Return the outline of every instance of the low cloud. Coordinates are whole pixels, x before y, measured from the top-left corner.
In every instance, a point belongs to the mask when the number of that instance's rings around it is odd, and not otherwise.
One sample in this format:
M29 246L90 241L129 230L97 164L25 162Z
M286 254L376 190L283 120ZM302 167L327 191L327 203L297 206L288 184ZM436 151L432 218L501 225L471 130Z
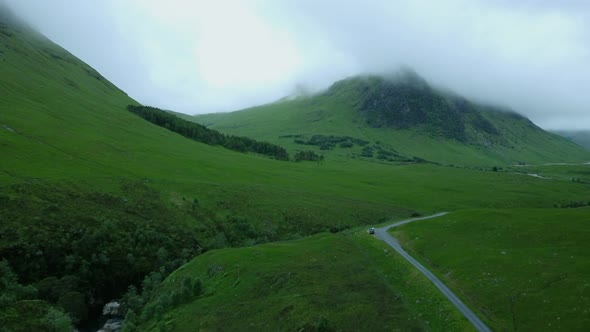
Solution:
M583 1L507 1L480 0L410 1L254 0L250 1L128 0L85 1L63 0L44 1L26 0L7 0L8 4L20 15L52 39L94 67L140 102L192 114L233 110L273 101L293 92L298 85L320 90L340 78L366 72L379 73L393 70L400 65L409 65L434 84L446 87L476 100L509 106L546 128L590 129L590 13L590 5Z

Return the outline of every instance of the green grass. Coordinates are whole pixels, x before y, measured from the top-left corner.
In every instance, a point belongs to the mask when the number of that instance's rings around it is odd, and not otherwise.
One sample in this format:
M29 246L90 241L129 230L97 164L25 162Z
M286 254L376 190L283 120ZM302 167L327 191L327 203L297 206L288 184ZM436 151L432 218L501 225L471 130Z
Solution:
M523 209L501 210L472 210L457 212L441 217L408 224L392 230L393 235L397 237L413 256L420 260L454 290L473 308L486 318L493 330L548 330L581 331L586 329L590 323L590 285L587 280L590 273L590 247L587 240L590 236L590 208L573 209Z
M261 211L257 217L272 219L281 205L289 212L293 203L299 210L304 204L310 207L310 214L319 213L325 204L333 204L333 210L358 211L360 206L351 203L368 206L358 212L362 215L373 210L383 218L401 211L400 207L424 212L474 207L550 206L554 200L584 197L585 188L561 182L548 184L541 181L513 175L429 166L379 164L347 159L334 159L319 165L315 163L287 163L269 160L260 156L237 153L187 140L176 134L146 122L125 111L126 105L134 101L93 72L90 68L60 48L34 33L23 32L5 40L2 46L5 51L0 67L0 87L7 92L0 100L0 148L4 157L0 162L0 180L6 185L28 181L80 183L97 191L117 191L120 178L147 179L173 207L182 197L189 199L197 197L205 206L217 210L220 203L238 211ZM341 116L332 115L321 121L338 128L349 121L344 111ZM289 133L291 129L287 125L282 131ZM352 223L356 216L345 221Z
M185 227L196 235L198 242L207 248L248 245L253 243L290 239L331 230L385 221L389 217L405 217L416 211L424 213L482 208L551 208L556 202L588 200L589 186L573 182L565 175L548 181L510 172L494 172L428 165L367 162L349 157L350 150L336 149L324 163L273 161L258 155L238 153L192 141L142 120L124 109L135 102L84 63L36 33L23 29L3 28L13 35L3 34L0 49L0 214L0 233L0 252L16 253L19 247L35 252L39 243L49 246L56 241L68 248L54 256L63 258L73 250L66 241L78 231L93 233L107 218L117 225L149 223L154 219L171 226ZM285 328L320 323L322 317L335 327L358 326L377 322L361 318L383 313L388 319L379 323L392 327L443 330L465 330L465 324L418 273L380 243L359 233L347 236L323 234L312 238L248 248L211 251L177 272L202 275L208 292L204 297L168 314L177 325L189 327L185 309L213 330L225 318L229 328L237 326L235 312L246 313L253 324L268 324L281 329L280 322L267 320L295 301ZM277 137L288 134L344 134L388 145L408 155L449 162L464 159L466 163L496 165L498 151L484 151L448 140L439 146L436 139L410 131L366 128L355 119L347 99L320 100L303 99L235 113L239 121L230 120L222 130L276 142L290 149L300 149L290 140ZM291 296L286 286L276 293L268 291L268 284L290 271L298 272L290 282L296 292L318 294L310 299ZM151 195L148 201L157 213L145 213L142 191L127 191L121 183L141 183ZM545 135L537 144L547 144L552 156L578 158L577 152L564 147L559 154L554 150L563 146L556 140L552 146ZM226 277L205 275L209 262L224 262ZM516 151L514 155L540 162L552 161L531 152ZM251 237L240 233L244 221L253 228ZM580 178L588 170L582 166L572 171ZM567 230L580 235L584 224ZM257 270L266 273L271 279L258 279ZM264 260L250 256L250 252L265 256ZM242 302L231 302L232 296L242 297ZM126 255L117 253L112 256L118 259ZM211 121L226 117L218 114ZM99 234L108 238L110 231ZM501 311L498 320L506 319Z
M560 136L543 131L526 119L501 112L490 112L482 111L480 115L500 131L501 136L492 138L480 138L481 134L473 129L468 129L468 134L477 138L464 142L433 135L421 128L398 129L383 127L377 128L369 126L359 114L357 109L365 96L363 90L352 83L362 79L356 78L338 82L339 86L319 95L279 101L274 103L229 113L197 115L193 120L228 134L241 135L280 144L292 151L309 149L309 146L295 144L292 138L280 138L285 135L303 135L307 137L319 135L351 136L369 141L397 151L406 156L416 156L427 160L446 164L488 166L503 166L522 161L530 163L569 161L590 161L590 155L588 151ZM336 148L331 151L318 151L333 159L356 157L360 156L360 147L352 148Z
M586 163L582 164L565 164L561 165L555 164L537 165L515 166L509 167L508 170L525 174L537 174L544 177L556 180L568 181L586 185L590 184L590 164Z
M205 286L205 294L189 303L167 310L161 317L140 325L140 330L155 330L163 325L175 331L213 330L228 331L253 330L315 330L323 320L331 330L347 330L351 331L370 330L406 331L411 330L470 330L469 324L438 292L428 285L428 281L401 258L389 251L385 245L376 241L363 231L344 234L322 234L299 240L269 244L246 248L215 250L196 258L167 278L159 293L166 294L182 287L182 280L187 277L200 277Z
M290 212L305 211L301 206L308 206L307 215L322 214L322 201L335 202L325 211L356 211L368 215L378 214L380 219L400 210L392 204L374 203L358 194L350 195L326 191L315 192L314 188L301 188L297 182L302 180L298 173L313 173L316 165L286 165L282 162L271 161L259 156L242 154L190 141L178 135L151 124L125 111L125 107L133 101L105 80L89 75L90 68L60 48L32 32L24 31L2 41L3 60L0 64L0 87L7 92L0 100L0 147L3 157L0 163L0 183L5 186L33 181L47 185L63 182L81 185L98 192L117 192L121 178L142 180L147 179L151 186L162 192L162 196L172 207L182 203L183 197L191 201L197 197L204 208L241 215L247 214L255 219L266 219L274 223ZM326 228L337 222L352 223L358 219L341 215L326 222ZM352 206L348 210L341 206Z

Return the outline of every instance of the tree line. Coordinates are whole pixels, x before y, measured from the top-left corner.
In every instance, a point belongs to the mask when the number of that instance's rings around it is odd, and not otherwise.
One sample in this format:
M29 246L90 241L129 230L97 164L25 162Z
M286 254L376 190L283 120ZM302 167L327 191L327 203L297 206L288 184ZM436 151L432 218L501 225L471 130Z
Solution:
M300 135L291 135L291 137L294 137L294 143L298 144L319 146L321 150L332 150L338 143L341 148L348 148L352 147L356 144L360 146L364 146L370 143L370 142L360 139L348 136L318 135L313 135L310 139L306 139Z
M294 159L296 162L305 161L317 161L319 162L324 160L324 156L323 155L319 155L313 151L300 151L295 154Z
M289 155L286 149L277 145L266 142L262 142L252 139L240 136L226 135L197 123L186 120L168 112L153 107L129 105L126 109L152 123L177 133L187 138L210 145L220 145L228 149L241 152L252 152L269 156L279 160L289 160Z

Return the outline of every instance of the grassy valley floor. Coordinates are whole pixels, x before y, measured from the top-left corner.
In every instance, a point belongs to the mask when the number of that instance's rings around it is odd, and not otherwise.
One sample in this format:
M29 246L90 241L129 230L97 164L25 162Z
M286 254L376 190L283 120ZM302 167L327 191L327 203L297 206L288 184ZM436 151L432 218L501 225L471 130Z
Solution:
M585 208L571 209L549 209L469 210L451 213L442 217L411 223L392 230L392 234L398 238L409 252L435 273L486 320L494 330L544 330L583 331L590 323L590 285L587 277L590 273L590 247L587 240L590 236L590 208Z

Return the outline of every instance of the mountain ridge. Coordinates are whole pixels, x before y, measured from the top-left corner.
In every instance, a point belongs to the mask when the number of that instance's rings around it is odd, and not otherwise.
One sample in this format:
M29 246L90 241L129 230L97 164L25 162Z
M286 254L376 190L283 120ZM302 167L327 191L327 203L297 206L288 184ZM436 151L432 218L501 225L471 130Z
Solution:
M579 161L590 160L588 153L580 147L558 136L543 130L527 118L507 108L473 102L459 95L433 87L415 72L407 69L403 69L395 73L384 75L359 75L335 82L326 90L311 96L303 96L290 100L282 100L269 104L228 113L195 115L195 121L227 133L262 138L286 145L296 150L301 148L278 138L287 135L313 136L318 135L352 136L388 145L390 149L411 156L442 163L451 164L483 165L525 162L529 163L553 161ZM447 155L433 151L439 148L446 151ZM340 151L340 156L348 153Z

